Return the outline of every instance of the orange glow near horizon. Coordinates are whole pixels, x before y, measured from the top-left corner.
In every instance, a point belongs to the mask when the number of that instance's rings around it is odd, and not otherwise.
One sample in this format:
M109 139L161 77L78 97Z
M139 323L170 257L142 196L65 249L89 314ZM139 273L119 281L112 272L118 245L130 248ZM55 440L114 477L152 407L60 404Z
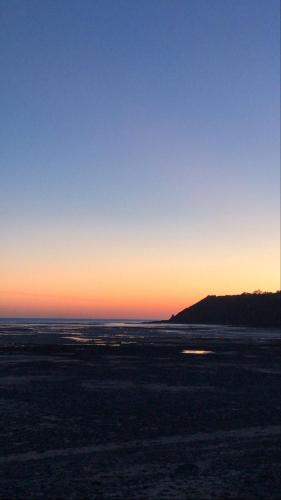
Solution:
M57 252L55 258L44 255L23 255L20 261L10 256L10 265L1 271L0 308L0 317L45 317L90 318L165 319L209 294L224 295L259 289L273 292L279 288L278 268L279 264L279 250L264 249L254 255L250 250L230 254L226 252L216 253L210 248L209 255L192 252L188 253L176 249L172 251L167 248L158 253L150 251L145 254L124 248L123 253L115 251L112 257L109 251L94 255L66 254ZM268 261L268 267L260 264Z

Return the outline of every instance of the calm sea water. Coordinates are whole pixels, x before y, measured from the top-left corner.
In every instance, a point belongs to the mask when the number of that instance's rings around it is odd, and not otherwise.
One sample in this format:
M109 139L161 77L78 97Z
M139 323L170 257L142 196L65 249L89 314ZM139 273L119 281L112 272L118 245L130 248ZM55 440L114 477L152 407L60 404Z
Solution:
M9 318L0 318L0 345L50 344L77 344L102 346L106 345L116 347L129 344L135 344L139 345L148 344L171 345L181 343L186 339L212 339L247 340L261 342L270 340L280 339L280 329L255 328L220 325L212 325L152 323L139 320L103 319L67 319Z

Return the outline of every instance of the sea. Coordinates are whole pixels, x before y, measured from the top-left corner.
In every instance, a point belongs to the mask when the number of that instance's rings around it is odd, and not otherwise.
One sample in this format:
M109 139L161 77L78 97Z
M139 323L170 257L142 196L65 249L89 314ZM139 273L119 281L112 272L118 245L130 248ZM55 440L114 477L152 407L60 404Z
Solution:
M280 339L280 330L276 328L256 328L239 326L223 325L191 324L178 324L144 320L120 319L80 319L58 318L0 318L0 345L15 344L75 344L112 346L117 347L130 344L141 345L174 345L178 343L182 344L185 340L223 339L258 342Z

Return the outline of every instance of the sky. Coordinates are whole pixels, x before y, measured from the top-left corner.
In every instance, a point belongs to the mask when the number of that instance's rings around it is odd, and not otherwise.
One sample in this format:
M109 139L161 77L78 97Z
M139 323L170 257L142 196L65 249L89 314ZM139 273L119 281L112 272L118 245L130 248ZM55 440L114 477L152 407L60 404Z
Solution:
M0 151L0 317L166 318L209 294L239 293L258 289L272 291L280 289L279 250L279 39L280 0L82 0L0 0Z

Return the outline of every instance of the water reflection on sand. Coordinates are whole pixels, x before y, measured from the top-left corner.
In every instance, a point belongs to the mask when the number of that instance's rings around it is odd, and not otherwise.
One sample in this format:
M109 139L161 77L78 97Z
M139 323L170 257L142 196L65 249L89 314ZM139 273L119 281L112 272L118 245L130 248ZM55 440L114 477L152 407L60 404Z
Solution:
M184 353L182 354L200 355L205 355L209 354L214 353L214 351L204 350L193 350L195 349L191 350L186 349L180 352Z
M164 323L111 322L107 321L94 322L88 321L64 321L49 320L45 322L31 321L8 321L0 320L0 344L5 345L38 343L47 345L54 344L79 344L100 347L138 346L149 347L174 348L179 354L194 355L203 355L211 354L212 342L216 341L220 343L222 339L232 342L232 350L237 342L253 342L263 348L267 349L267 342L274 339L280 339L280 331L276 329L270 329L238 327L223 325L179 325L172 325ZM213 350L218 354L218 349ZM206 342L203 347L202 343Z

